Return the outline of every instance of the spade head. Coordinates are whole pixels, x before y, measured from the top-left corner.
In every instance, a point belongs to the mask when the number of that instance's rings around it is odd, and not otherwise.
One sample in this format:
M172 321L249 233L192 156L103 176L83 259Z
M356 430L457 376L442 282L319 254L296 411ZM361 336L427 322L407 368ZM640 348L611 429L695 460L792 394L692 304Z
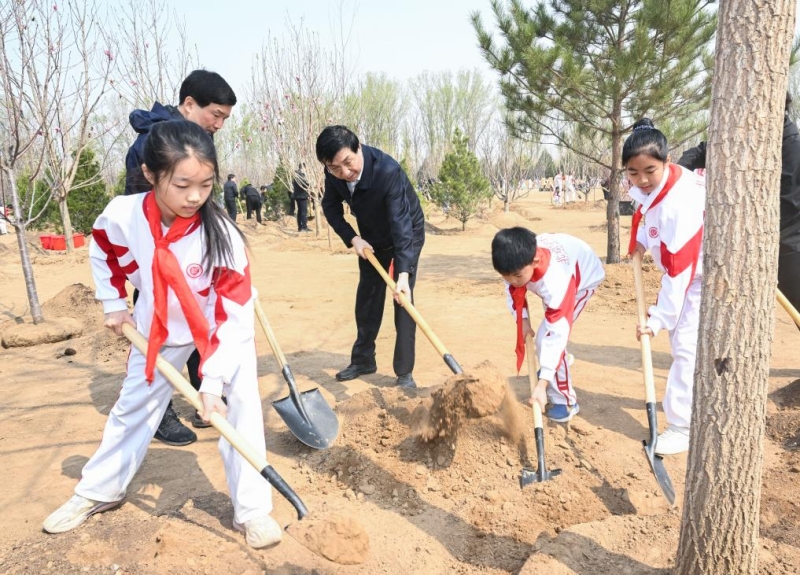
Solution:
M643 440L644 451L651 469L664 496L670 505L674 505L675 499L675 492L670 478L666 470L662 457L655 453L655 446Z
M520 478L520 487L523 488L532 483L538 483L550 480L562 473L562 469L547 470L543 467L541 467L535 471L527 468L523 468Z
M292 434L305 444L316 449L324 449L330 447L338 436L339 424L337 417L320 392L318 388L295 394L291 394L272 403L274 407L286 424Z

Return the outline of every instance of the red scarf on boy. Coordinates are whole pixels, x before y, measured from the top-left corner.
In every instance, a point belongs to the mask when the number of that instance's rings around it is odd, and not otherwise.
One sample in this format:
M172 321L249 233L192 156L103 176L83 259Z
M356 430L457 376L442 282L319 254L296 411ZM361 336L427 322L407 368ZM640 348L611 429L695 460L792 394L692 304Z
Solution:
M190 289L177 259L169 248L170 244L181 239L200 225L200 214L196 213L192 218L176 217L165 236L162 229L161 212L156 201L154 192L149 192L144 201L144 211L154 240L155 246L152 268L154 303L154 314L152 320L146 359L145 376L148 382L152 384L155 365L159 350L168 337L168 320L167 297L169 287L176 294L200 355L204 358L209 343L208 339L209 325Z
M532 276L522 287L516 287L509 284L509 292L511 296L514 310L516 314L517 337L515 350L517 358L517 372L519 373L526 353L525 346L525 338L523 334L523 309L528 309L526 297L528 283L539 281L547 270L549 266L550 258L551 254L549 249L538 247L535 255L540 259L535 265L533 271Z

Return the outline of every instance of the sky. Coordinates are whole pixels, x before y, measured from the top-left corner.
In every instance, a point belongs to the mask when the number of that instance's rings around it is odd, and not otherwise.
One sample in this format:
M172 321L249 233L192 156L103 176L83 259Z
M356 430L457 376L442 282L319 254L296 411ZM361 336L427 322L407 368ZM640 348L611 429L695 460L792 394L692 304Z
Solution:
M493 82L497 79L482 58L469 17L472 11L481 12L486 27L495 28L489 0L210 0L169 0L165 3L173 8L179 19L185 20L189 45L196 45L201 67L220 73L236 91L244 93L255 54L259 52L268 36L284 37L287 21L297 25L302 21L306 28L319 34L321 44L333 47L339 35L339 13L351 29L350 58L361 72L383 72L393 79L406 80L424 71L478 69Z

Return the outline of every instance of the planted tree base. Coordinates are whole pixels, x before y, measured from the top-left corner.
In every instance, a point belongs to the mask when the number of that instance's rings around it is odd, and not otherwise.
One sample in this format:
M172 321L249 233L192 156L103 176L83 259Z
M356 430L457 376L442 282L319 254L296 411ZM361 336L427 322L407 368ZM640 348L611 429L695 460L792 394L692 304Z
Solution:
M0 342L4 348L19 347L26 347L59 342L79 336L83 332L84 326L79 320L72 318L49 319L39 324L28 323L12 325L4 330Z

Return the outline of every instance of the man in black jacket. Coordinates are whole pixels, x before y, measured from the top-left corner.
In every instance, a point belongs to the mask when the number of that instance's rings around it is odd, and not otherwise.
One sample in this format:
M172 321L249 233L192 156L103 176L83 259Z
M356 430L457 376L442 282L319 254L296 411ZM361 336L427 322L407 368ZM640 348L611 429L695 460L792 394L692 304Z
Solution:
M316 141L316 157L326 167L325 184L322 206L327 221L348 247L353 247L359 257L359 275L355 309L357 338L352 350L350 366L336 374L337 380L344 381L377 371L375 356L375 341L380 328L387 287L381 276L366 259L364 250L371 250L384 269L392 269L397 293L403 293L411 302L421 250L424 243L424 217L417 195L398 162L378 149L361 145L356 135L345 126L327 126ZM394 313L396 336L393 365L399 387L417 387L412 374L415 360L415 342L416 324L395 298ZM359 234L345 221L343 203L347 203L356 219L359 230Z
M307 190L308 184L303 170L304 166L301 162L295 174L293 180L293 190L292 199L296 205L296 218L299 232L311 232L307 226L308 216L308 205L309 195Z
M236 178L235 174L228 174L227 180L223 186L223 197L225 208L231 220L235 222L237 213L237 200L239 193L236 183Z
M251 219L253 211L255 212L257 221L260 225L262 222L261 212L262 204L262 197L258 190L255 187L248 183L243 188L241 192L245 199L246 207L246 219Z

